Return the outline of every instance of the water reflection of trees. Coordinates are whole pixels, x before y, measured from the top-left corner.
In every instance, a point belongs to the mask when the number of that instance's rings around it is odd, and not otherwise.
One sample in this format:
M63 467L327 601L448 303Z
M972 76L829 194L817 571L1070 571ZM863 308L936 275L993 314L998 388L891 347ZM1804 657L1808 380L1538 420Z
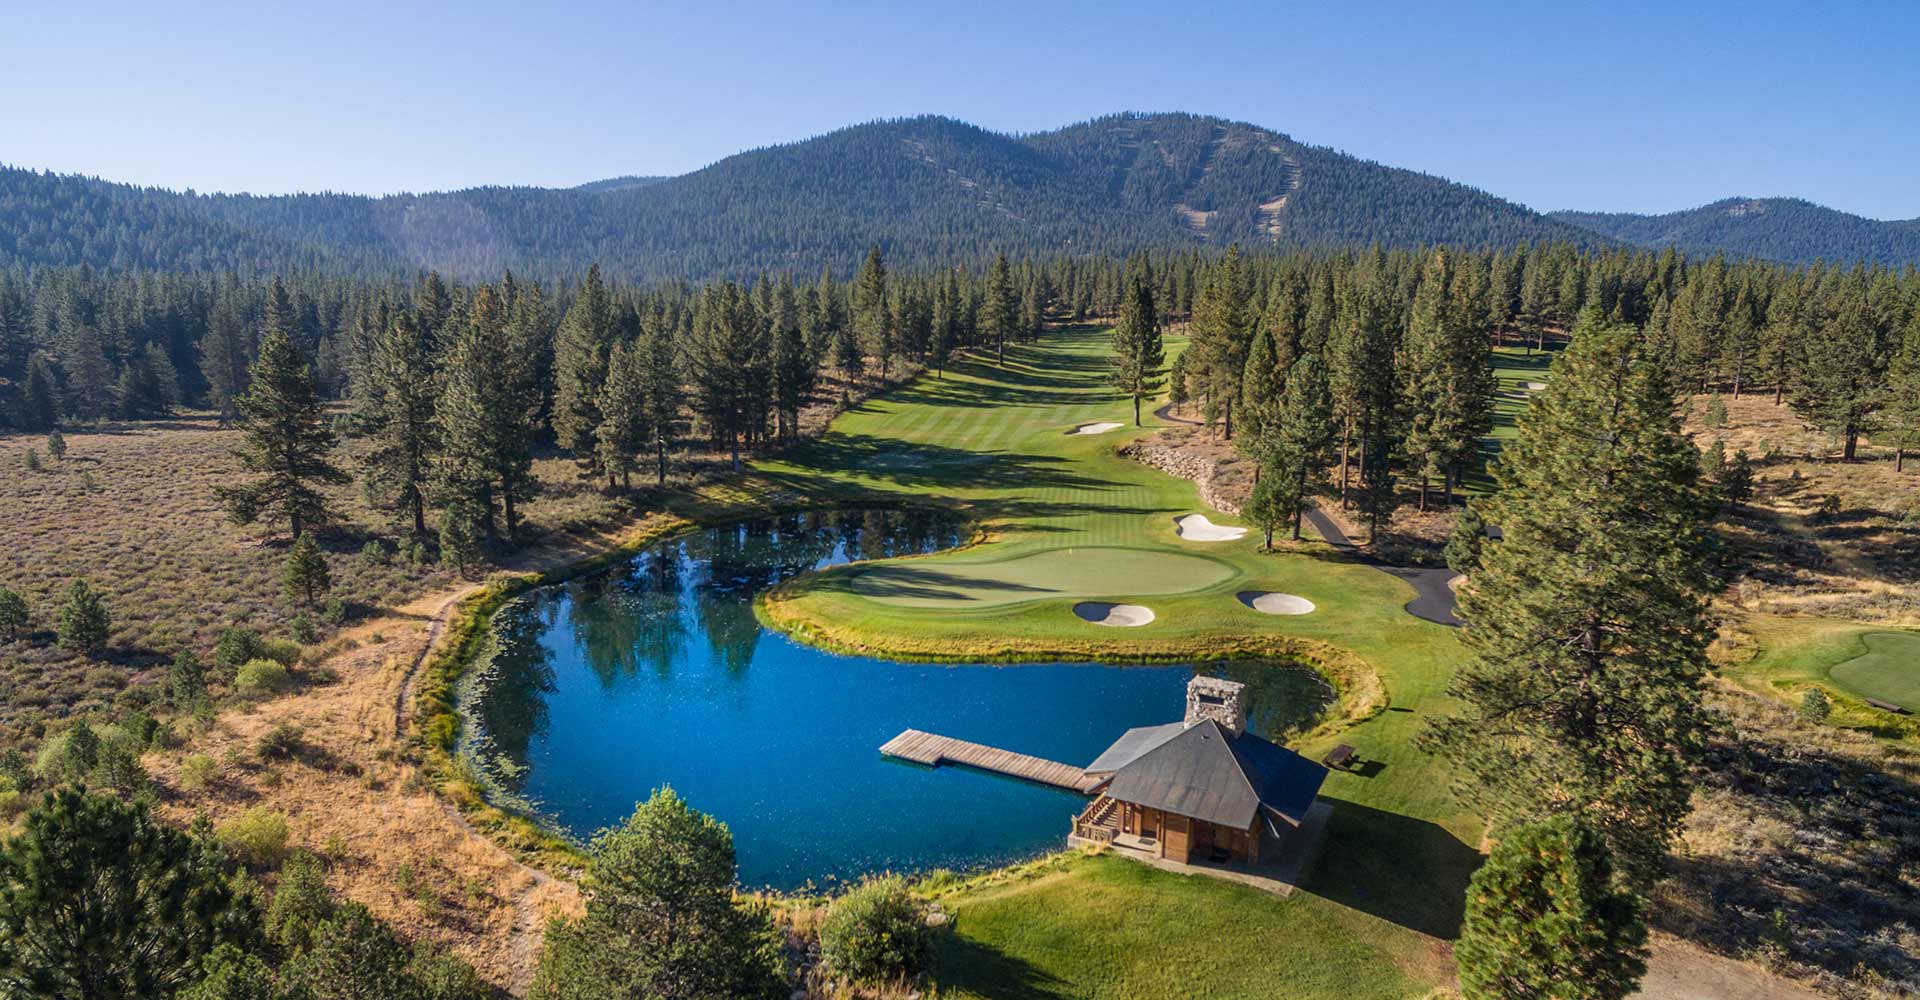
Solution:
M585 661L604 687L610 686L647 668L664 677L668 675L690 629L681 609L688 564L679 544L667 544L655 548L614 569L566 585L567 624Z
M743 675L755 656L761 632L751 604L756 593L801 573L838 563L934 551L958 544L958 520L943 512L864 510L841 512L810 512L758 519L696 533L680 541L656 546L617 568L566 584L566 622L584 659L604 686L647 669L667 677L695 631L705 637L714 660L733 676Z
M496 651L489 666L491 677L477 711L479 727L491 745L488 750L513 762L524 761L533 738L548 726L547 696L558 689L550 652L540 640L547 628L542 600L536 598L509 604L495 620ZM512 767L495 769L494 778L518 795L524 772Z
M1196 672L1245 684L1250 728L1268 738L1279 741L1317 725L1332 701L1333 692L1321 676L1307 667L1278 661L1228 661L1199 665Z

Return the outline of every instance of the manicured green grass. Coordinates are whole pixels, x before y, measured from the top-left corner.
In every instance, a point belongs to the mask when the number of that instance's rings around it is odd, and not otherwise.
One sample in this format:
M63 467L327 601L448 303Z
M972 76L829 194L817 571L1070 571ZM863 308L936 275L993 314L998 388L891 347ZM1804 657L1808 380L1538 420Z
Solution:
M1247 887L1170 874L1116 857L1079 858L1025 881L960 893L954 934L944 942L936 974L944 996L995 998L1078 998L1122 1000L1145 997L1202 997L1224 1000L1404 998L1424 994L1432 969L1405 969L1381 958L1374 943L1347 922L1332 919L1303 895L1284 899Z
M1867 651L1832 668L1830 674L1834 681L1863 696L1893 703L1909 710L1920 709L1920 635L1904 632L1874 632L1859 636Z
M1555 355L1552 351L1531 353L1519 348L1501 347L1495 349L1493 363L1498 386L1492 432L1480 442L1481 461L1478 467L1467 475L1463 491L1471 495L1484 495L1494 488L1487 467L1499 454L1503 444L1518 435L1518 417L1526 408L1530 384L1543 384L1547 381L1552 360Z
M1866 704L1864 698L1871 697L1920 710L1920 634L1807 616L1751 615L1741 624L1757 649L1749 659L1722 667L1723 674L1752 691L1796 705L1809 687L1823 687L1833 700L1830 724L1859 729L1882 737L1920 737L1920 720L1911 715L1899 715Z
M875 564L849 573L847 592L888 605L981 609L1049 596L1070 598L1099 595L1112 590L1116 580L1130 580L1129 590L1138 594L1175 594L1203 589L1230 577L1236 571L1230 562L1166 551L1126 547L1078 547L1040 551L1007 559L929 564L924 560Z
M1404 613L1413 592L1404 582L1315 543L1264 554L1257 539L1198 544L1175 536L1173 517L1204 510L1194 485L1119 456L1115 449L1148 429L1133 428L1131 405L1105 385L1107 332L1078 328L1009 352L1007 368L971 359L843 415L822 438L777 460L756 464L753 488L786 496L892 497L959 504L977 516L985 532L980 544L956 551L805 576L767 596L766 617L813 640L903 657L1056 658L1193 658L1271 643L1335 649L1365 661L1383 685L1392 706L1337 734L1360 751L1359 772L1331 774L1323 793L1335 805L1322 858L1303 890L1284 901L1242 887L1151 872L1114 859L1066 859L1051 876L956 891L947 902L960 919L943 976L970 996L1402 996L1444 983L1451 971L1445 942L1456 934L1466 879L1477 863L1482 824L1452 798L1446 769L1411 745L1424 719L1446 708L1445 684L1462 652L1454 632ZM1146 604L1158 617L1145 627L1111 631L1081 622L1070 609L1085 598ZM1264 616L1241 605L1234 594L1251 588L1307 596L1318 610L1299 617ZM1067 436L1073 426L1099 420L1124 421L1125 427L1103 435ZM1323 731L1302 750L1313 755L1337 740Z

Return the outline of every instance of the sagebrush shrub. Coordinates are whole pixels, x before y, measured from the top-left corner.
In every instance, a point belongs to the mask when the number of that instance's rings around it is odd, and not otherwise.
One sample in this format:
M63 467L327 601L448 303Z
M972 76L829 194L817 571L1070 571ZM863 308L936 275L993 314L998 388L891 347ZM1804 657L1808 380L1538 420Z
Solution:
M820 930L822 962L831 973L856 982L876 983L916 977L924 970L933 945L933 929L928 926L923 903L910 892L904 880L894 875L868 880L831 903Z

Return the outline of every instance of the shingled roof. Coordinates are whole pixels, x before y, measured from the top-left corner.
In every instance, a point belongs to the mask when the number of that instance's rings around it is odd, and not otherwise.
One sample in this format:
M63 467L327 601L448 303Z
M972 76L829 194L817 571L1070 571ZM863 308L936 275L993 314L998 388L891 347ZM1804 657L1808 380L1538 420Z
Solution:
M1115 799L1237 829L1248 829L1262 812L1296 827L1304 819L1327 775L1327 768L1250 733L1237 736L1209 718L1190 726L1176 725L1130 730L1087 770L1095 773L1103 763L1112 765L1114 774L1104 792Z

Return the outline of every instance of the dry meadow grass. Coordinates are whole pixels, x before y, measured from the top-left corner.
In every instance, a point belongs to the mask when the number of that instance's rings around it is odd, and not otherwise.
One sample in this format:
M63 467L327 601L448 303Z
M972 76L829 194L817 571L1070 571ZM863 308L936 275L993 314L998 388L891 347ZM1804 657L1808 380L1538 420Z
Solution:
M421 598L343 634L324 674L287 697L228 711L199 732L184 732L178 746L146 756L165 814L183 825L204 814L217 825L261 806L287 817L290 847L306 847L326 859L335 892L363 903L411 937L436 940L476 966L489 981L504 987L525 986L547 918L579 909L579 895L571 884L530 868L471 827L435 789L395 726L395 705L427 644L430 621L467 589L457 585ZM264 737L290 728L298 733L292 753L269 760L261 752ZM215 778L203 784L185 778L185 760L201 754L215 762Z
M24 594L32 610L33 626L18 642L0 642L0 746L40 736L51 719L151 698L155 681L176 652L190 648L206 658L220 629L240 624L271 637L287 638L295 616L306 615L325 641L331 629L319 620L319 608L298 607L283 596L279 573L288 548L284 532L228 523L212 489L242 475L232 453L240 433L219 428L211 415L193 414L167 420L67 432L65 459L53 460L40 437L0 437L0 585ZM399 551L412 540L390 513L371 507L356 481L333 492L342 519L316 533L326 552L335 595L346 604L346 625L367 621L420 596L455 584L455 574L429 556L413 561ZM535 466L546 493L529 508L528 540L537 544L605 529L630 517L630 504L581 481L567 460L543 459ZM83 577L102 592L114 625L108 646L89 657L56 648L53 627L68 585ZM342 447L342 467L356 473L364 443L351 441ZM362 555L371 542L381 546L381 559ZM28 451L36 452L41 471L28 469Z
M1895 472L1892 449L1862 442L1855 462L1838 461L1838 445L1769 395L1732 396L1693 396L1687 426L1703 449L1722 442L1729 456L1744 449L1756 466L1754 499L1727 517L1725 531L1737 576L1728 596L1744 608L1766 612L1828 616L1881 624L1920 624L1920 458L1910 457L1904 472ZM1709 428L1703 419L1713 398L1726 407L1725 425Z

